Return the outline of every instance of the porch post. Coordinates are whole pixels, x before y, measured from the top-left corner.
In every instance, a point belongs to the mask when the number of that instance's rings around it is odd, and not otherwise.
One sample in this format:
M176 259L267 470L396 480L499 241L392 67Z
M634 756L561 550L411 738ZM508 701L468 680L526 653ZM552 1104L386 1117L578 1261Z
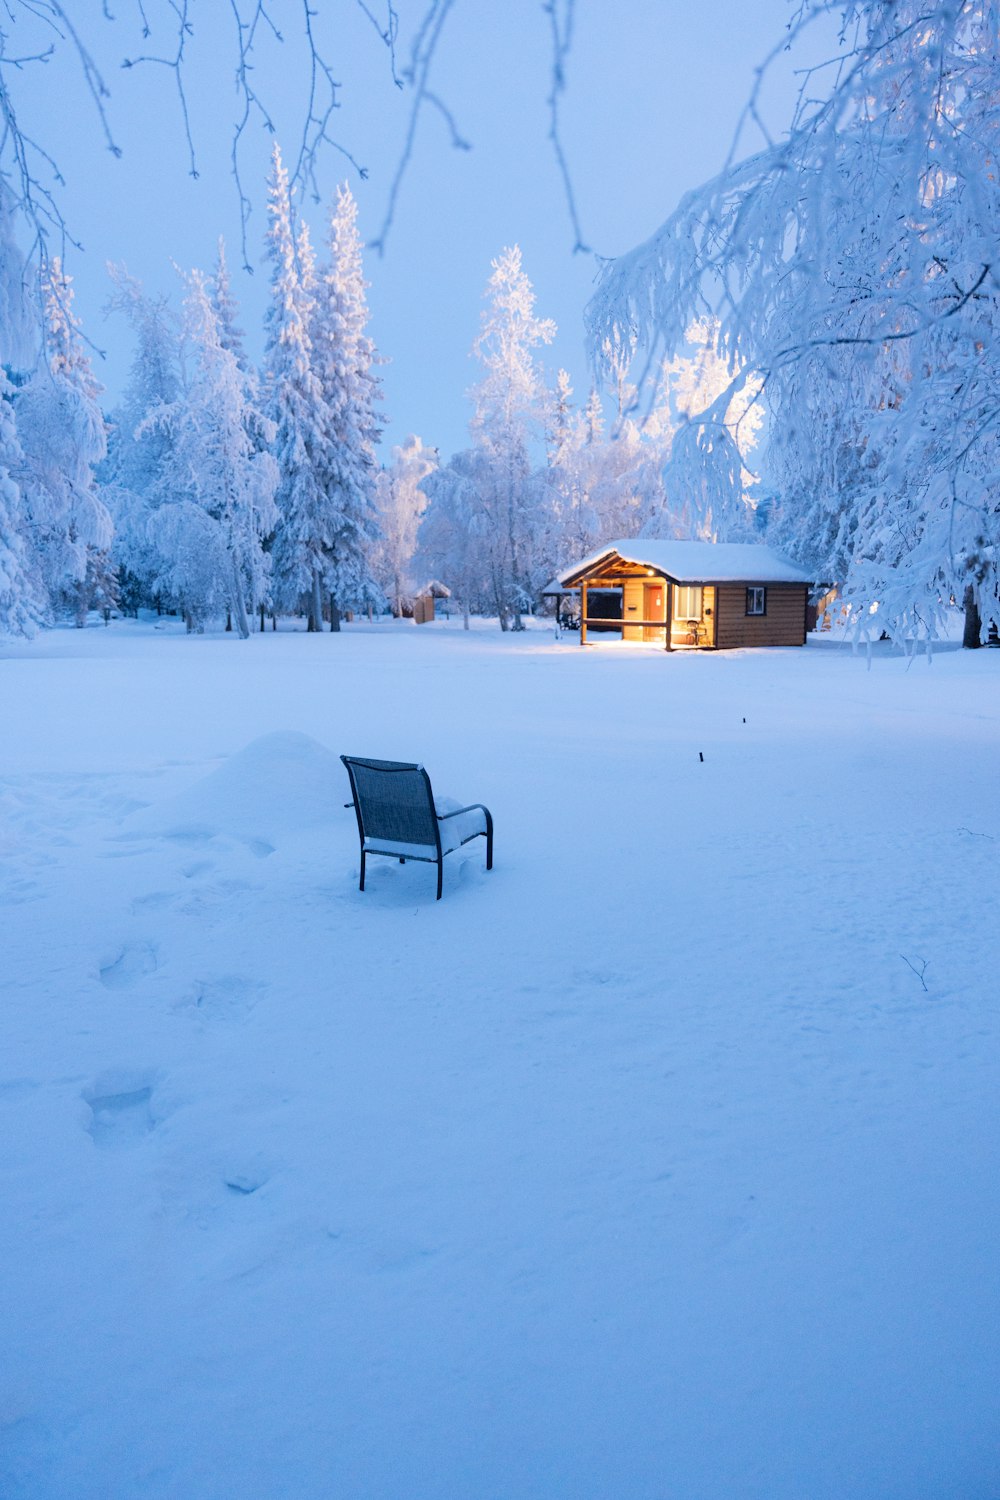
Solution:
M669 652L672 650L671 640L672 626L672 611L673 583L668 577L665 581L666 595L666 605L665 616L666 620L665 637L665 650Z
M586 645L587 634L588 585L586 581L581 581L580 604L581 615L580 624L580 642L581 646Z

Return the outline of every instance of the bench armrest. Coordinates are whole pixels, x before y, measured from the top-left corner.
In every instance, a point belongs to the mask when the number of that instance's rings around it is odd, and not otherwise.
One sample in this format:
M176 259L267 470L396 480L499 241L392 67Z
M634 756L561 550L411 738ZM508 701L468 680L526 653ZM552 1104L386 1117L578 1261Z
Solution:
M491 816L488 809L482 804L473 804L459 808L444 814L434 813L440 822L474 810L482 810L489 820Z

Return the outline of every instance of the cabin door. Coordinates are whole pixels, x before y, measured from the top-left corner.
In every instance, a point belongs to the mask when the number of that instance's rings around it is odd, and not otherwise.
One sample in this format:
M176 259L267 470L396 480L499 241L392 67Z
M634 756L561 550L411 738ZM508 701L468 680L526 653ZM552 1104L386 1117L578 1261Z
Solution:
M643 591L643 621L648 622L662 621L663 625L658 627L654 624L646 623L643 628L643 641L663 643L666 614L666 584L662 583L645 583Z

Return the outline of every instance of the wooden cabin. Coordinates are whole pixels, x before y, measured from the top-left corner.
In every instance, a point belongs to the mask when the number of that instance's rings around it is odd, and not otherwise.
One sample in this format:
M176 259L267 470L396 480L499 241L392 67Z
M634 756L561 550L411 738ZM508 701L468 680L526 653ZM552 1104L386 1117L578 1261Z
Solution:
M588 626L596 623L588 613L588 591L592 588L622 588L621 638L625 642L645 642L668 650L805 645L807 630L807 609L811 581L807 574L766 545L637 539L612 541L590 557L558 575L563 589L580 589L580 645L587 644Z

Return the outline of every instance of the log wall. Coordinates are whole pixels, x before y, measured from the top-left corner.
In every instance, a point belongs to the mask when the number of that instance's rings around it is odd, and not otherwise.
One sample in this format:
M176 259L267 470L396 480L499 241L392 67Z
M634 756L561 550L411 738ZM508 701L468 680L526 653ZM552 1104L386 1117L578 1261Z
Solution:
M806 639L806 611L808 588L802 584L766 584L766 615L749 617L746 613L746 587L741 584L722 584L717 587L717 645L719 649L762 646L802 646Z

